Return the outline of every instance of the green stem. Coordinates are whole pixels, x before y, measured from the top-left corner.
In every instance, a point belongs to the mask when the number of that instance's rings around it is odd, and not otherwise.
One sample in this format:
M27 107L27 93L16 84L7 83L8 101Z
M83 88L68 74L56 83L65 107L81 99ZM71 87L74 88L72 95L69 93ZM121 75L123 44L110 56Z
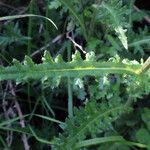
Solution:
M68 78L68 114L71 119L73 116L73 98L72 94L71 81L69 77Z
M3 148L7 150L8 148L7 144L5 142L1 136L0 135L0 140L2 144L5 148Z
M73 116L73 97L72 93L71 80L69 76L68 78L68 115L71 119ZM69 63L70 61L71 51L71 47L70 43L68 43L67 48L67 55L69 56L67 56Z
M135 0L130 0L130 5L129 3L130 9L129 8L130 11L129 16L129 20L130 30L129 28L130 32L132 28L132 13L133 7ZM128 32L129 34L131 33L129 32Z
M89 32L90 32L89 36L93 36L94 32L94 28L96 16L98 11L97 10L96 8L93 13L93 16L90 23L90 28ZM97 5L100 5L102 1L103 0L98 0ZM95 1L95 3L96 3L96 2Z
M88 30L86 30L86 24L84 16L84 13L82 13L83 24L85 28L84 29L83 31L85 36L86 41L88 42L89 37L88 32ZM82 8L81 7L81 12L84 12L84 7L83 2L84 1L80 0L80 4Z
M28 26L28 37L31 37L32 35L32 19L33 18L29 17ZM31 105L31 104L30 100L31 102L30 97L30 84L28 80L27 88L28 94L28 99L30 112L32 110ZM27 55L30 55L31 51L31 40L28 40L27 51ZM31 0L30 4L29 5L29 14L32 14L33 12L33 0Z
M32 19L33 18L29 17L28 26L28 37L31 37L32 35ZM27 54L30 55L31 51L31 40L28 40L27 50ZM33 12L33 0L31 0L31 1L29 5L29 14L32 14Z
M45 30L45 43L47 43L49 39L47 38L49 38L48 31L49 27L48 26L48 21L46 19ZM49 18L49 13L48 4L48 0L46 2L46 17Z

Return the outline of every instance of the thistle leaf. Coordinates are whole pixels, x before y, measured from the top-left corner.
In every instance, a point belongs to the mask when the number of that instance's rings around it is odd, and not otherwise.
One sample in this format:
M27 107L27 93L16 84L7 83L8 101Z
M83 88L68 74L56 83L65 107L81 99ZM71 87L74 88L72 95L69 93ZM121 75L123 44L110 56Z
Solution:
M54 63L53 59L48 51L44 51L44 56L42 58L43 63L48 63L53 64Z
M14 59L13 58L13 63L19 71L20 69L21 71L22 66L20 62L18 60Z
M73 62L77 62L82 60L81 55L79 51L76 51L75 54L72 55L72 60Z
M94 135L113 128L111 124L114 120L116 120L119 116L124 110L123 106L120 103L118 107L115 103L116 106L113 105L111 106L107 104L101 103L103 104L99 104L93 100L86 104L85 108L75 109L75 115L73 118L69 119L66 120L66 127L63 134L60 135L59 138L56 138L55 141L56 144L53 147L53 149L60 149L58 150L64 149L69 150L76 145L77 142L81 141L87 137L85 136Z
M57 76L64 77L69 77L67 76L74 77L80 77L78 78L88 75L95 76L99 76L100 74L107 73L128 74L135 75L139 75L140 73L141 65L139 64L127 64L111 62L103 62L91 61L91 57L95 56L92 54L87 54L87 60L83 60L80 55L80 54L77 50L76 53L72 56L72 60L71 62L67 62L65 63L60 56L57 57L54 62L50 56L46 51L42 60L45 62L40 64L35 64L29 56L25 56L24 64L22 64L15 60L14 62L14 66L2 67L0 69L0 80L6 80L11 79L16 80L21 78L26 79L26 80L30 78L35 79L41 79L44 77L50 78L49 77L53 78Z
M24 65L26 65L30 67L30 68L34 68L35 65L31 58L29 56L25 56Z
M102 3L100 9L101 7L100 13L103 14L104 14L102 20L104 20L103 22L112 27L115 31L118 36L118 37L120 40L125 49L128 49L128 43L126 34L125 34L127 30L123 28L124 24L126 24L124 20L124 16L126 15L127 10L123 5L122 0L104 0Z
M55 58L55 62L59 64L60 63L64 63L62 56L60 54Z

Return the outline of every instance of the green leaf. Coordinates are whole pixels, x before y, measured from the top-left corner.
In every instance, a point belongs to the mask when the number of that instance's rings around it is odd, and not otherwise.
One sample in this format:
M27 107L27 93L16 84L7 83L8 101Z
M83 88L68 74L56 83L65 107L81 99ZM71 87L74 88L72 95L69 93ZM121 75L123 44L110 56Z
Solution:
M44 51L44 56L42 58L43 63L46 63L44 64L48 63L53 64L54 62L54 61L49 52L48 51Z
M149 131L150 131L150 109L146 108L144 108L144 112L142 114L142 119L146 125Z
M118 37L120 40L125 49L128 49L128 43L126 34L125 34L127 30L123 28L123 23L121 22L125 22L122 20L124 19L124 15L126 15L126 10L124 6L123 7L123 3L122 0L109 0L107 1L103 1L101 7L102 11L103 9L104 15L103 17L108 19L108 25L109 25L114 29L118 36ZM107 10L108 14L106 12Z
M127 36L125 34L127 30L122 28L121 26L117 26L115 29L115 30L118 35L118 37L122 43L125 49L129 49L128 48Z
M129 148L121 145L127 145L132 146L130 147L136 146L140 148L146 148L149 146L140 143L130 142L132 141L127 141L121 136L108 136L110 137L105 137L92 139L79 142L76 144L76 148L85 147L89 146L102 144L107 143L119 143L116 148L118 149L118 148L122 149L121 148L126 150L130 149Z
M38 141L45 144L51 145L55 144L53 142L49 141L37 136L37 135L31 127L29 125L29 128L32 134L36 139Z
M148 143L150 138L150 134L149 134L148 130L144 129L146 128L142 128L138 130L136 134L136 139L140 142L146 144Z
M83 33L85 37L86 41L88 39L86 31L86 27L85 27L83 19L81 14L78 13L74 7L73 2L74 1L66 0L59 0L62 4L66 6L76 19L79 23L82 29L83 29Z
M72 56L72 60L71 62L67 62L65 63L59 55L55 60L55 62L51 64L52 61L50 57L46 54L42 60L44 60L44 63L38 64L34 64L31 58L27 56L25 58L25 65L18 63L15 59L15 65L13 66L4 67L0 67L0 80L6 80L11 79L15 80L20 79L24 79L26 80L30 78L33 79L40 79L46 77L46 78L50 77L54 78L55 77L69 77L67 76L74 77L82 77L88 75L95 76L99 76L100 74L107 73L129 74L134 75L139 75L141 67L141 65L137 64L127 64L111 62L101 62L91 61L95 59L91 58L87 60L82 60L82 59L79 52L78 51ZM94 55L89 54L89 56L87 57L94 57Z
M105 104L100 104L96 103L93 99L93 101L88 102L85 107L86 108L75 109L75 113L74 117L70 118L66 120L66 127L63 134L59 136L60 137L55 139L55 143L58 144L54 147L57 149L61 149L62 146L65 149L69 149L75 146L77 142L78 142L86 138L86 136L90 136L89 135L93 136L99 133L103 132L107 130L111 130L113 128L112 127L111 123L118 118L123 111L124 111L124 107L119 103L119 107L117 104L117 106Z
M112 136L108 137L105 137L92 139L83 141L77 143L75 147L78 148L90 146L102 144L111 142L111 143L124 141L123 137L121 136Z
M26 14L22 15L16 15L10 16L0 17L0 21L10 20L22 18L29 17L35 17L42 18L47 20L51 23L52 23L55 28L58 29L55 23L50 19L46 17L40 15L30 14Z
M0 125L0 127L6 126L15 122L21 119L20 117L17 117L15 118L1 122ZM23 118L29 116L29 114L25 115L22 116Z
M61 3L57 0L55 0L51 2L50 3L48 7L51 9L56 9L60 7L61 5Z

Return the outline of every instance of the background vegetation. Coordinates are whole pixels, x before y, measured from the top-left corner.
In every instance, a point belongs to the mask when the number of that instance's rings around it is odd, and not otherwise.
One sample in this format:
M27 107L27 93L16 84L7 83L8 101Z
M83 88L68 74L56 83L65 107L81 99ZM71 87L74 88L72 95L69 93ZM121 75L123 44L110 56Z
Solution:
M150 38L150 21L149 14L150 2L142 0L78 0L23 0L0 0L0 80L0 149L11 150L33 149L42 150L50 149L63 150L85 149L108 150L127 150L150 149L150 76L149 72ZM64 69L77 69L66 76ZM47 64L51 66L52 73L41 73L48 70ZM84 68L88 68L92 66L94 71L85 71ZM56 25L58 29L55 28L48 18L52 20ZM15 15L18 19L13 19L9 17ZM25 72L23 76L20 75L23 70ZM33 74L34 69L38 70ZM143 64L148 59L147 64ZM69 66L71 61L73 66ZM100 71L95 71L98 67ZM28 14L34 14L34 17ZM5 66L14 66L9 68ZM29 56L24 59L25 55ZM60 55L62 56L63 60L61 60ZM26 16L20 16L26 14ZM34 65L43 63L40 65ZM7 18L2 17L7 16Z

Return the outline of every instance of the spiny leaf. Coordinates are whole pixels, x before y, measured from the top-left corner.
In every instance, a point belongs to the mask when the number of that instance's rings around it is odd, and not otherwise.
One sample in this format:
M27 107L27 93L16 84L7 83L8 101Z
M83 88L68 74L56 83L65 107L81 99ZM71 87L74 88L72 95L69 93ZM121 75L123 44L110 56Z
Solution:
M18 60L14 59L13 58L13 63L19 71L20 69L21 71L22 66L20 62Z
M72 55L72 60L73 62L77 62L82 60L81 55L79 51L76 51L75 54Z
M92 51L86 54L86 61L95 61L96 60L95 53Z
M76 10L74 7L74 6L70 0L59 0L61 3L65 5L77 20L78 21L80 25L83 30L83 34L84 34L86 41L88 37L87 38L86 28L84 24L83 18L81 16Z
M84 109L83 108L77 109L75 111L75 115L73 118L69 119L66 120L66 127L63 134L62 135L61 134L59 138L55 139L55 143L58 144L53 147L60 150L63 149L69 150L73 147L75 147L75 145L77 142L82 140L86 138L89 134L89 132L91 136L95 135L104 131L112 128L111 122L118 118L118 117L124 110L123 106L119 103L119 106L115 104L117 106L111 106L107 104L99 104L93 100L87 103Z
M60 56L58 56L56 62L50 63L48 62L52 62L52 60L48 53L44 52L48 54L45 54L46 57L43 58L44 62L45 63L39 64L34 64L34 63L30 57L26 56L25 58L24 65L20 63L16 62L14 66L10 66L2 68L0 68L0 80L15 79L21 78L26 79L30 78L35 79L40 79L44 77L52 77L52 78L60 76L61 77L69 77L67 76L74 77L82 77L86 75L97 76L104 73L109 73L128 74L136 75L140 74L140 71L141 65L135 64L135 65L119 63L109 62L98 62L94 61L82 60L82 59L79 52L78 51L72 56L72 60L71 62L67 62L65 63Z
M102 17L107 18L108 18L108 22L107 23L114 29L118 36L118 37L120 40L125 49L128 49L128 45L127 38L126 34L125 34L127 30L125 29L123 29L123 22L122 24L124 17L124 16L126 12L126 10L122 3L122 0L107 0L106 2L106 0L102 2L101 8L102 12L100 13L104 12L104 16ZM107 12L109 13L106 13Z
M150 39L148 27L146 27L148 26L144 27L144 29L138 29L138 31L134 32L135 31L130 31L129 35L130 35L128 38L130 42L129 44L129 48L133 48L135 54L139 52L141 52L139 53L143 56L145 53L143 52L147 49L149 49L150 45Z
M127 30L122 28L121 26L117 26L115 29L115 30L118 35L118 37L122 43L125 49L128 49L127 36L125 34Z
M24 64L30 67L30 68L34 68L35 65L31 58L29 56L25 56Z
M42 60L44 63L48 63L53 64L54 63L53 59L48 51L44 51L44 57L43 55Z
M58 63L64 63L62 56L60 54L55 58L55 62Z

